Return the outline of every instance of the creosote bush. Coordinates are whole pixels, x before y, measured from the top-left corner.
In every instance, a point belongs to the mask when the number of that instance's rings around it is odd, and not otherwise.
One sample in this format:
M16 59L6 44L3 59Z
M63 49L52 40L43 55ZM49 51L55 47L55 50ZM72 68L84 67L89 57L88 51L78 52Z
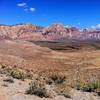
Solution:
M47 86L43 80L42 81L38 80L35 80L31 82L30 85L29 89L25 92L28 94L32 94L31 95L33 94L38 96L42 98L43 97L47 97L45 98L49 97L53 97L53 93L52 95L53 91L51 90L49 89L51 88L47 88L48 84Z

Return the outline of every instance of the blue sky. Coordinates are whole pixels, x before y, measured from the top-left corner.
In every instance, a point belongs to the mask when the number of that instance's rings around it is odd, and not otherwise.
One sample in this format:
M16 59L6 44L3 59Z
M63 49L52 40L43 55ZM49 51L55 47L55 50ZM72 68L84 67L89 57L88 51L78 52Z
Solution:
M63 23L65 25L71 25L79 27L98 27L100 26L100 0L0 0L0 24L5 24L10 25L24 23L33 23L31 24L46 26L53 23Z

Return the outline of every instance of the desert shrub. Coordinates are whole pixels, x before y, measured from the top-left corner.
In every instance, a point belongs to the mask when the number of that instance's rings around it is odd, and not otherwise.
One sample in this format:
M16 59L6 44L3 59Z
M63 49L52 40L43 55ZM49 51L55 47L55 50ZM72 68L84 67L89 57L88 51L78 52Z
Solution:
M5 65L0 65L3 67L0 68L0 72L1 74L5 74L9 75L12 70L9 66Z
M83 83L81 82L76 86L78 90L80 90L88 92L95 92L96 89L100 88L100 84L99 81L92 81L94 82L87 83Z
M85 85L85 83L81 82L77 83L78 84L74 87L78 90L82 90Z
M65 76L61 74L53 73L54 74L50 75L47 82L49 83L53 83L54 82L56 84L61 84L65 81L66 77Z
M71 98L72 94L71 92L72 88L68 86L64 83L63 84L59 84L55 85L54 91L59 95L62 95L67 98Z
M13 69L15 70L12 70L10 74L13 78L20 79L24 80L26 76L26 74L23 70L17 69Z
M33 73L29 71L22 69L18 68L14 68L10 66L5 65L1 65L0 72L2 74L6 74L8 76L12 76L13 78L25 80L23 79L32 79L33 77Z
M42 80L35 80L31 82L30 85L29 89L25 92L28 94L29 94L33 95L32 94L36 95L40 97L52 97L53 96L53 92L52 89L51 91L49 87L48 89L46 83Z

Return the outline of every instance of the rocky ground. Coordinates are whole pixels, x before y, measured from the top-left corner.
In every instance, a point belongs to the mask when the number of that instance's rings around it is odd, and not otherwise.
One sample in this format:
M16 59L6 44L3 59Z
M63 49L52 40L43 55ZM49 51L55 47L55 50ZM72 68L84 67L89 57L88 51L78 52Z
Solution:
M24 81L12 78L7 76L3 74L0 74L0 100L100 100L100 97L98 96L94 93L92 93L84 92L72 89L72 92L73 94L71 98L66 98L63 96L56 95L52 98L41 98L37 96L33 95L25 94L27 89L28 89L30 81L31 80L24 80ZM5 81L8 79L14 80L12 81L14 82L9 81Z

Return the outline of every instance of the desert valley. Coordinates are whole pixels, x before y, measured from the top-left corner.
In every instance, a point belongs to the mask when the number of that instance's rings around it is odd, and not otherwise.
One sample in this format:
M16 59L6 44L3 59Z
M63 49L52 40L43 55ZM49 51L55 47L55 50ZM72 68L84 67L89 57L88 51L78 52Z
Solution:
M10 26L4 25L0 25L0 81L0 100L62 100L100 100L100 30L96 29L84 29L80 30L75 27L67 27L61 24L53 24L47 27L36 26L31 24L20 24L18 25Z

